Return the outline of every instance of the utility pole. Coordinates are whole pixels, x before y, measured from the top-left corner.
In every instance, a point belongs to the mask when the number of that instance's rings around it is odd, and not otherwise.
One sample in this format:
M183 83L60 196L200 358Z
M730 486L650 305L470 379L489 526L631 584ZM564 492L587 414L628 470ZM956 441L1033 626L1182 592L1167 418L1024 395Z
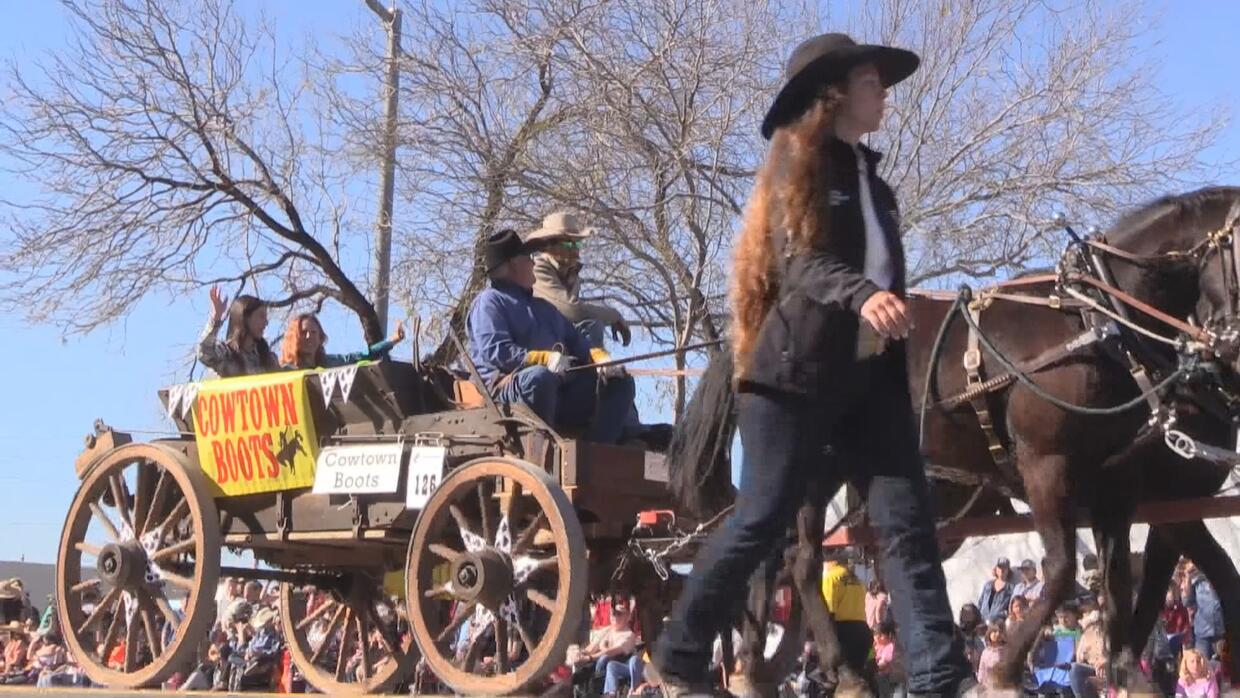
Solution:
M396 156L396 137L399 78L399 60L401 49L401 12L394 3L391 9L384 8L377 0L365 0L366 4L387 25L388 41L386 75L384 88L386 93L385 119L383 127L383 154L380 189L380 202L376 228L372 285L374 297L373 301L380 326L387 332L390 289L392 218L394 194L394 172Z

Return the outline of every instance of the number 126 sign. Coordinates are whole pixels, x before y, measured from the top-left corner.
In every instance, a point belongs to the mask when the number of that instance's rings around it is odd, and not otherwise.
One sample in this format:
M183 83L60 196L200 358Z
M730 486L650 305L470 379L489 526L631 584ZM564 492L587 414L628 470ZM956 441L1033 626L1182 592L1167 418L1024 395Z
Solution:
M425 507L430 496L438 487L443 476L447 448L440 446L413 446L410 450L406 496L406 506L411 509L421 509Z

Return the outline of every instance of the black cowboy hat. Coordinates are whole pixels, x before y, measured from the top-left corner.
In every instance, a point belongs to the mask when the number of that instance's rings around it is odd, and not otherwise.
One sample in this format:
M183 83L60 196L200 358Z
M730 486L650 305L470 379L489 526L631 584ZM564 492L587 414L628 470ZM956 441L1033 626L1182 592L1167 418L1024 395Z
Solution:
M487 239L485 244L484 259L485 269L489 273L513 258L524 254L528 254L529 250L515 231L511 229L504 229L490 235Z
M883 87L889 87L905 79L916 70L920 62L919 57L911 51L879 45L858 44L848 35L841 33L828 33L813 37L803 42L794 49L785 69L785 82L763 120L761 131L763 138L769 139L776 128L791 122L801 115L811 104L818 86L838 82L846 78L850 69L858 65L873 64L877 67Z

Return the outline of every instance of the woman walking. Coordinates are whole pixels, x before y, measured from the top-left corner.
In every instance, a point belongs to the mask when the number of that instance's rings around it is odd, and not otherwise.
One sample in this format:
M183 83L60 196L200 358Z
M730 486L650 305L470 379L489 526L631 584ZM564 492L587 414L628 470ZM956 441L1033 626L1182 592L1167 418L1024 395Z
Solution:
M903 299L904 263L894 194L874 170L881 156L859 142L881 125L888 88L913 73L920 60L911 51L858 43L844 34L823 34L798 45L788 63L784 83L761 128L771 142L748 206L735 254L732 296L733 336L744 464L735 512L701 552L658 647L657 659L667 696L703 692L710 647L723 614L747 592L747 579L786 531L809 488L828 496L850 479L866 497L871 523L880 534L883 570L912 695L953 695L973 680L950 611L910 401L903 343L910 326ZM825 457L828 446L838 457Z

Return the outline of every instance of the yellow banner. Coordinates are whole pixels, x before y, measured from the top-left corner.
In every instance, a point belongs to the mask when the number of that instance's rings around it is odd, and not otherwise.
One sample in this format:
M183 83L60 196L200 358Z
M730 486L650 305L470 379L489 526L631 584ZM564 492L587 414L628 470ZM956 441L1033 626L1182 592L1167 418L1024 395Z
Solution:
M212 483L215 496L231 496L313 486L318 446L304 378L311 371L295 371L203 381L193 409L193 419L201 468Z

